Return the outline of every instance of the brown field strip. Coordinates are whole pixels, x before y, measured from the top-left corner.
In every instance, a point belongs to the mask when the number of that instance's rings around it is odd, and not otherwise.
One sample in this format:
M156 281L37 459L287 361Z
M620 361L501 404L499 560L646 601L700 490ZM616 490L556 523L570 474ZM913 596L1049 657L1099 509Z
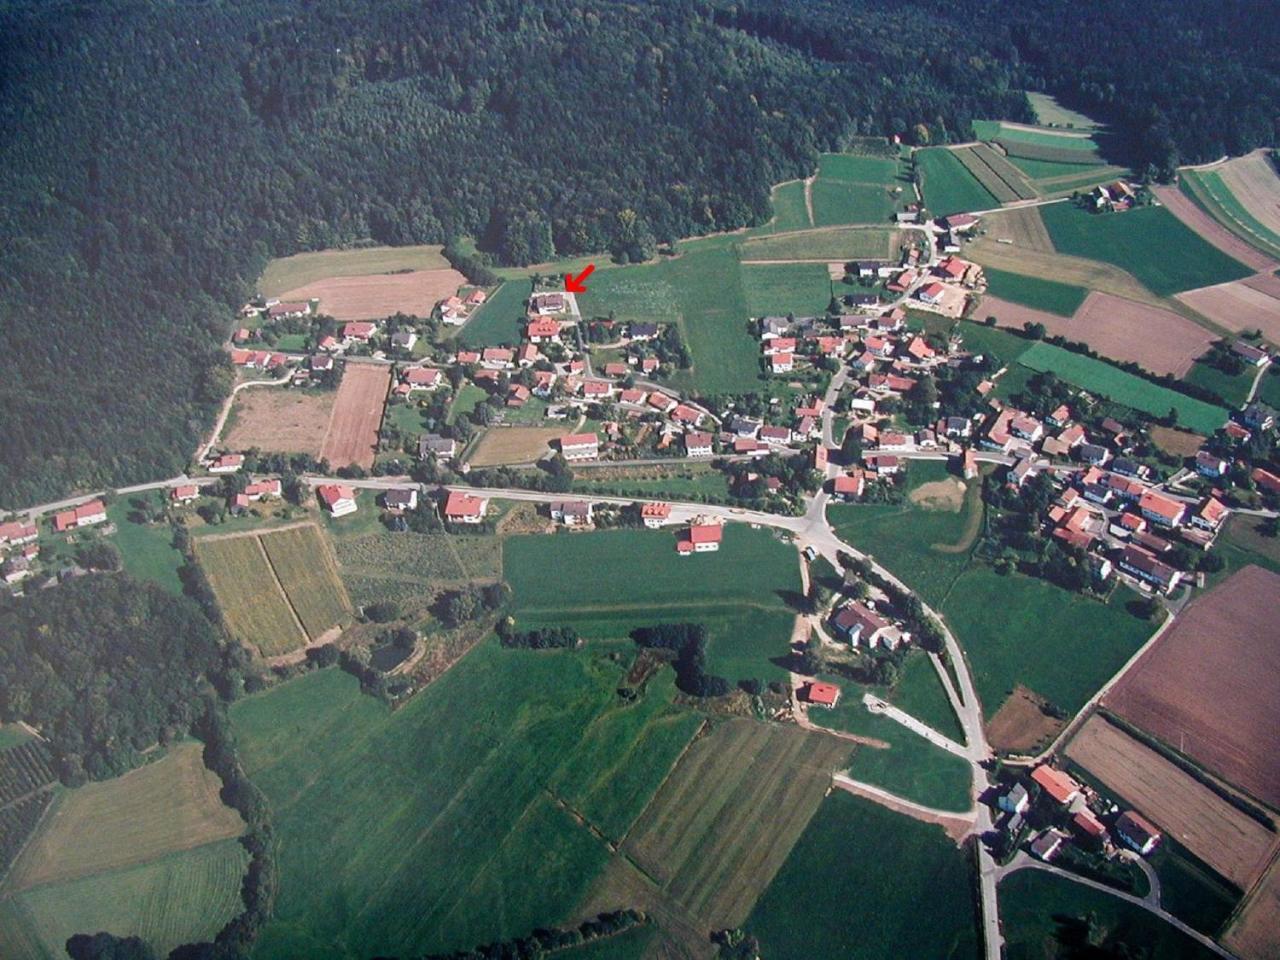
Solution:
M1223 183L1246 210L1273 233L1280 234L1280 176L1264 150L1256 150L1252 153L1231 160L1216 169Z
M1245 278L1240 282L1254 290L1261 292L1273 298L1280 298L1280 278L1271 273L1261 273L1251 277Z
M1215 870L1245 891L1265 868L1280 837L1237 808L1156 752L1097 715L1090 718L1068 746L1066 755L1094 775L1109 788Z
M1153 191L1162 204L1188 227L1206 241L1229 256L1258 271L1272 270L1280 265L1222 225L1200 207L1176 185L1154 186Z
M240 835L246 827L238 814L220 801L221 780L203 765L201 744L193 741L174 746L166 757L111 780L94 782L61 795L40 830L13 868L5 888L12 891L63 881L151 861L157 857Z
M1042 709L1042 700L1029 688L1019 684L986 725L986 732L991 745L998 751L1014 754L1028 754L1057 735L1066 725L1064 720L1056 720Z
M504 427L490 428L481 438L467 459L472 467L485 467L534 462L545 454L551 441L572 431L569 426L548 428L536 427Z
M307 525L283 531L271 532L259 538L272 567L295 613L312 642L330 628L342 622L350 611L352 605L338 576L337 565L325 537L316 525Z
M992 238L1009 236L1006 232L989 225L987 236L976 240L966 247L966 256L984 266L1088 288L1155 306L1162 306L1163 302L1126 271L1109 264L1015 244L1001 244ZM1006 216L1008 212L1002 211L998 216Z
M1156 425L1149 428L1150 436L1155 445L1166 452L1182 457L1194 456L1204 443L1205 437L1190 431Z
M390 365L348 362L346 366L319 454L333 468L356 464L366 469L372 467L375 458L379 431L391 376Z
M998 244L1002 247L1007 246L1053 254L1054 249L1050 236L1039 212L1034 206L996 212L983 217L983 224L991 241L1002 239L1013 240L1012 244Z
M1280 596L1280 576L1254 565L1241 569L1204 596L1197 598L1178 616L1173 625L1103 699L1104 706L1226 780L1275 808L1280 808L1280 766L1275 749L1276 731L1280 729L1280 619L1275 616L1276 598Z
M1236 333L1260 329L1267 340L1280 345L1280 300L1261 289L1254 277L1243 280L1187 291L1177 295L1177 299L1203 314L1226 329ZM1269 280L1280 280L1268 274L1260 276L1262 286L1269 286Z
M265 656L286 653L304 644L307 638L273 571L257 535L232 538L200 538L193 541L196 556L213 591L229 631L238 639L257 648Z
M1274 960L1280 956L1280 858L1276 858L1263 879L1248 897L1234 920L1228 927L1221 939L1222 944L1245 960Z
M334 391L302 390L279 387L256 387L240 391L233 401L231 426L224 431L220 445L233 450L243 450L254 448L273 453L305 453L318 457L331 418L336 396Z
M370 320L385 318L398 312L421 317L429 317L438 301L453 294L466 283L466 278L454 269L447 268L403 273L329 277L294 288L280 295L282 300L320 300L318 312L332 316L339 321Z

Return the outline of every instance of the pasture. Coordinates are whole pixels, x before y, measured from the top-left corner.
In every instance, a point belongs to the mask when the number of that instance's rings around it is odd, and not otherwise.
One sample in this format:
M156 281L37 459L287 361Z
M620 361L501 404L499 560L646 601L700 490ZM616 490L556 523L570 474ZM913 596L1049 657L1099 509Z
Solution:
M854 960L879 960L884 957L979 958L980 938L972 900L972 868L968 856L948 839L941 828L904 817L865 799L837 790L826 798L749 917L744 928L759 938L763 955L773 960L810 960L815 957L839 957ZM921 922L921 910L927 910L928 922Z
M449 267L443 269L421 270L402 273L353 276L331 276L286 291L281 298L287 300L319 300L317 312L331 316L340 322L381 319L398 313L425 318L430 317L438 301L456 293L466 282L465 275Z
M745 678L783 679L785 672L774 660L787 656L795 611L789 603L800 595L799 560L794 548L779 541L771 532L730 523L725 529L720 551L683 558L675 552L675 527L661 530L612 530L580 535L516 536L507 539L504 550L504 574L513 591L513 611L518 625L571 625L591 639L625 639L634 628L661 622L702 622L708 629L707 669L734 681ZM627 571L643 571L643 576L632 576Z
M1066 317L1071 317L1084 301L1088 291L1081 287L1023 274L1012 273L996 268L984 268L990 294L1003 300Z
M1091 214L1069 203L1043 205L1040 212L1057 251L1064 254L1110 263L1129 273L1159 296L1168 296L1182 291L1238 279L1251 274L1251 270L1209 244L1162 207L1142 207L1118 214Z
M256 287L263 296L290 299L282 296L285 292L325 278L389 274L400 271L429 271L449 269L449 264L438 245L419 245L415 246L379 246L303 253L270 261Z
M843 262L855 259L895 259L906 236L904 231L886 227L825 227L821 229L801 231L749 239L740 243L739 252L744 262L780 260L809 260L825 262Z
M833 287L825 264L811 263L773 263L769 264L743 264L741 268L741 283L745 305L750 316L785 315L792 313L811 316L824 314L833 294Z
M1084 114L1070 109L1049 94L1027 91L1026 96L1040 124L1053 127L1062 127L1085 132L1091 132L1098 126L1093 120Z
M967 170L953 151L942 146L918 150L915 155L917 170L920 175L925 204L931 214L941 216L957 213L989 209L999 205L999 201Z
M694 725L669 706L670 686L655 678L641 700L628 705L615 694L622 668L601 655L585 652L507 650L492 642L483 644L394 713L360 692L355 678L336 670L318 671L233 705L232 718L248 771L272 804L280 847L280 890L274 915L254 950L255 959L409 954L459 949L570 920L591 884L613 855L592 830L591 814L615 833L647 804L669 773Z
M1002 365L1011 366L1032 346L1033 341L1007 332L998 328L972 322L962 322L958 328L965 349L975 354L991 355L997 358Z
M465 345L475 347L518 344L522 338L523 328L526 315L526 304L531 292L531 285L526 279L512 279L503 283L480 307L476 308L457 334L458 341Z
M1018 362L1034 370L1054 372L1058 377L1088 391L1155 417L1163 417L1171 410L1176 411L1179 426L1209 436L1228 419L1228 412L1222 407L1192 398L1154 383L1099 360L1043 342L1038 342L1018 357Z
M878 184L856 183L819 177L811 186L810 192L814 209L815 227L823 227L845 224L864 224L883 223L891 219L896 207L896 196L890 189Z
M807 208L805 196L805 183L801 180L794 180L773 186L771 193L771 199L774 215L769 223L749 230L748 234L753 236L813 227Z
M1270 862L1273 851L1280 842L1274 833L1155 751L1098 715L1092 716L1070 742L1065 754L1104 784L1112 792L1147 817L1197 857L1243 891L1248 889Z
M1237 408L1243 406L1251 388L1257 371L1254 367L1248 367L1239 374L1229 374L1206 362L1193 364L1183 377L1184 381L1212 391L1222 398L1228 407ZM1196 450L1192 450L1190 455L1194 455Z
M304 453L319 457L334 409L337 392L330 390L300 390L283 387L252 387L239 391L235 396L228 421L219 442L220 446L233 450L259 449L265 452L282 453Z
M1271 760L1271 734L1280 724L1280 628L1271 613L1280 585L1280 575L1254 565L1240 570L1188 606L1161 639L1108 694L1103 702L1110 710L1266 803L1280 806L1280 770Z
M320 457L334 468L355 464L367 470L374 464L378 438L391 377L391 366L378 364L347 362L335 399L333 410L320 449Z

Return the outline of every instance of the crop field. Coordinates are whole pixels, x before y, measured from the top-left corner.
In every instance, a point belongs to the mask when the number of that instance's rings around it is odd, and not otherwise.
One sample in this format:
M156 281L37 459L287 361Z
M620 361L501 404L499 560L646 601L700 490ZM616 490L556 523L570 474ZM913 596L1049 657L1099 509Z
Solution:
M819 315L825 312L833 292L829 274L825 264L811 263L771 263L767 264L743 264L741 268L741 281L744 300L749 316L782 315L793 313L800 315Z
M514 614L518 624L573 625L588 638L625 639L634 628L661 622L701 622L708 628L708 670L734 680L751 677L770 679L785 677L783 669L772 661L787 655L795 613L787 601L798 596L801 588L797 553L767 531L729 524L720 551L683 558L675 552L675 530L616 530L569 536L518 536L507 539L504 551L504 574L512 589ZM627 570L644 570L643 577L628 576Z
M339 321L376 320L398 313L425 318L430 316L439 301L456 293L466 282L466 276L451 268L402 273L349 276L332 276L285 291L281 298L287 300L319 300L318 312L332 316Z
M1160 297L1187 290L1242 278L1253 271L1203 240L1163 207L1138 208L1119 214L1091 214L1069 203L1044 205L1040 211L1057 251L1064 254L1111 263L1128 272Z
M993 196L1002 203L1035 198L1036 192L1022 172L1000 154L985 144L974 147L957 148L953 151L962 165Z
M491 346L503 344L514 345L520 343L526 312L525 304L531 293L530 283L523 279L513 279L503 283L480 307L476 308L457 334L457 339L467 346Z
M257 448L265 452L302 453L319 456L335 404L336 392L329 390L299 390L282 387L254 387L240 391L235 397L228 426L224 431L219 445L234 450Z
M332 414L320 448L320 456L334 468L355 464L367 469L371 468L375 458L378 436L391 377L391 368L386 365L348 362L341 383L337 391Z
M1222 407L1192 398L1156 384L1106 363L1044 342L1038 342L1018 358L1018 362L1034 370L1050 370L1062 379L1091 392L1156 417L1163 417L1172 409L1177 412L1179 426L1208 436L1218 429L1227 419L1227 411Z
M936 216L943 216L955 213L987 209L998 205L998 201L963 165L952 150L940 147L923 149L916 153L916 163L921 179L925 202L930 212Z
M336 564L325 539L318 527L307 525L264 535L261 540L270 563L284 591L308 635L314 639L345 620L350 612L350 602L337 575Z
M1154 628L1152 624L1129 614L1123 604L1132 595L1121 589L1107 604L1068 592L1045 581L1017 574L1002 576L986 566L974 566L956 580L940 609L966 652L986 717L992 717L1020 683L1068 712L1074 713L1138 650ZM1074 656L1062 656L1068 648ZM908 570L905 581L913 583Z
M1248 900L1227 929L1221 939L1222 944L1241 957L1250 960L1262 960L1280 955L1280 858L1271 867L1262 881L1251 893Z
M613 854L572 804L580 803L613 830L646 805L672 769L694 727L670 708L670 687L655 676L641 701L628 705L616 695L622 669L601 655L586 652L506 650L493 641L481 645L395 713L359 692L355 679L337 670L318 671L233 705L232 718L249 774L269 797L280 842L280 889L275 911L254 951L256 960L304 956L345 957L416 954L464 948L566 921Z
M841 262L854 259L886 259L895 258L905 237L904 232L893 228L881 227L826 227L821 229L809 230L748 239L740 245L740 255L745 262L780 260L810 260L826 262Z
M984 273L988 282L988 290L990 294L1003 300L1066 317L1071 317L1084 301L1088 291L1081 287L1017 273L1012 273L995 268L985 268Z
M838 790L826 798L746 922L745 929L760 939L763 955L773 960L811 960L820 957L878 960L888 957L979 958L980 938L972 901L972 867L967 854L950 841L939 827L906 818L865 799ZM921 922L925 903L929 921Z
M1255 249L1273 258L1280 257L1280 217L1275 209L1280 200L1280 177L1265 152L1257 151L1251 154L1233 159L1211 170L1180 170L1181 189L1217 222Z
M984 216L983 223L990 238L1010 240L1013 247L1049 253L1054 253L1052 241L1040 215L1038 207L1024 207L998 211ZM1002 247L1011 245L1001 243Z
M1066 726L1064 721L1056 719L1045 712L1045 702L1026 687L1018 685L986 724L986 735L991 745L996 751L1009 754L1032 755L1045 746Z
M1193 601L1161 639L1106 696L1104 706L1254 796L1274 806L1280 805L1280 769L1272 761L1274 730L1280 728L1280 626L1273 615L1274 601L1280 590L1280 575L1252 566L1236 572L1209 593Z
M1149 956L1169 960L1215 960L1216 954L1141 907L1116 898L1112 895L1039 870L1027 869L1006 876L999 885L1001 922L1009 956L1053 960L1066 960L1074 954L1059 938L1072 934L1070 920L1082 921L1092 917L1094 929L1108 948L1123 942L1131 948L1145 949Z
M1241 889L1248 889L1268 863L1280 840L1275 834L1150 748L1095 714L1072 740L1066 751L1068 757L1103 782L1108 788L1171 835L1188 850Z
M550 442L571 431L571 424L560 427L492 427L486 430L466 458L472 467L487 467L535 462L550 451Z
M1252 233L1242 230L1237 222L1227 217L1224 210L1215 206L1211 198L1203 191L1203 183L1193 170L1180 173L1179 185L1157 185L1152 188L1159 201L1181 221L1208 242L1228 255L1256 270L1263 271L1275 269L1277 262L1273 257L1280 257L1280 240L1273 247L1256 231ZM1210 210L1216 210L1212 216Z
M473 581L495 581L501 578L501 539L488 536L471 537L439 534L395 533L380 531L335 538L334 545L339 564L339 575L355 603L364 606L379 600L392 599L407 610L419 609L430 603L440 589L461 585Z
M1260 329L1266 339L1274 343L1280 342L1280 299L1259 288L1256 283L1248 279L1184 292L1176 298L1233 333L1242 333Z
M449 263L444 257L438 244L398 247L382 246L343 250L329 250L299 254L270 261L258 283L259 292L268 297L292 298L282 296L285 292L325 278L388 274L401 270L424 271L449 269Z
M195 553L217 599L219 607L232 635L257 648L266 656L288 652L304 644L307 639L274 574L258 537L251 535L222 538L200 538L195 541Z

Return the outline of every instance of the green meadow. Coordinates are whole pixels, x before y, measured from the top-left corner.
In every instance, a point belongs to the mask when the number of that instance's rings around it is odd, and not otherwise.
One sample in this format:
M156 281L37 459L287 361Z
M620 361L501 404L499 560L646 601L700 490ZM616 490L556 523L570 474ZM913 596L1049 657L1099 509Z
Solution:
M922 149L915 154L917 167L922 179L925 205L933 216L944 216L955 213L989 209L1000 205L998 201L963 165L950 149L939 147Z
M1071 317L1083 302L1088 292L1085 288L1023 274L1012 273L988 267L983 269L988 283L988 292L998 298L1065 317Z

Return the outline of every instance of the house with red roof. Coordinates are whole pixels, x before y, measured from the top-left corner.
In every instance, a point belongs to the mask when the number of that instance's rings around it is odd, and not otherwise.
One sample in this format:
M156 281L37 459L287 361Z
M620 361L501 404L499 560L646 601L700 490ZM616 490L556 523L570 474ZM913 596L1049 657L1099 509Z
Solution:
M1272 495L1280 495L1280 477L1270 471L1257 466L1250 474L1252 480L1259 490Z
M936 352L923 337L917 336L912 339L907 347L907 353L918 361L925 361L936 357Z
M317 487L317 496L322 506L335 518L344 516L356 512L357 507L355 490L350 486L338 484L325 484Z
M1042 764L1034 769L1031 775L1031 780L1039 786L1054 801L1060 805L1067 806L1080 794L1081 789L1080 784L1067 774L1046 764Z
M588 526L593 522L593 506L590 502L581 500L557 501L550 504L550 514L551 518L567 527Z
M232 337L234 343L239 344L245 343L252 339L252 332L247 328L239 328Z
M1216 531L1227 517L1229 511L1225 504L1213 496L1209 496L1192 516L1190 520L1191 525L1210 532Z
M782 353L791 353L795 351L797 344L797 340L793 337L775 337L762 342L762 351L765 356L770 356Z
M848 473L837 476L833 482L833 493L837 498L848 501L861 498L865 490L866 477L863 471L856 468Z
M689 432L684 435L684 443L687 457L709 457L713 455L713 439L711 434L703 432Z
M267 308L267 316L271 319L280 319L307 316L311 311L311 305L309 301L289 301L275 303Z
M552 394L557 375L551 371L533 371L533 380L532 393L536 396L546 398Z
M852 601L840 609L832 618L832 625L839 633L844 635L855 648L864 643L869 648L876 647L892 626L889 621L881 617L870 608L858 601Z
M784 446L790 443L792 439L792 430L786 426L768 425L760 428L758 435L759 439L768 446Z
M348 345L352 343L367 343L371 338L376 330L376 323L364 321L353 321L343 325L341 332L344 343Z
M1173 590L1183 577L1183 573L1162 561L1155 554L1141 546L1130 543L1123 548L1117 561L1117 566L1131 575L1153 586L1161 592L1166 594Z
M769 356L770 367L770 371L775 374L780 373L791 372L794 368L794 355L790 353L780 353Z
M604 374L606 377L617 378L626 377L630 372L630 368L627 363L619 362L611 362L604 365Z
M651 374L657 371L660 366L660 361L658 357L654 356L649 356L641 359L640 366L643 373L647 374Z
M91 501L68 510L57 513L54 518L54 527L56 532L63 532L97 524L107 520L105 504L100 500Z
M917 291L917 295L920 301L933 305L940 303L945 292L945 287L940 283L935 281L929 283L922 287Z
M840 688L834 684L818 681L811 681L800 688L799 697L802 701L811 704L830 708L835 706L838 702L841 692Z
M511 384L508 390L508 394L506 400L506 406L516 408L524 406L531 397L531 392L529 388L521 384Z
M507 369L513 366L514 351L509 348L499 347L488 347L481 352L480 361L483 366L492 369Z
M341 346L337 338L331 335L325 335L318 341L317 348L322 351L331 352L335 351Z
M544 316L531 319L526 328L526 338L533 343L543 343L558 340L561 327L559 321L553 318Z
M173 503L181 504L191 502L199 498L200 494L200 490L198 486L194 484L178 485L170 490L170 498Z
M695 553L714 552L719 550L723 535L723 526L718 523L704 523L694 522L681 533L677 541L677 552L681 555L689 555Z
M519 366L523 367L527 367L531 366L539 360L543 355L536 345L528 342L524 342L518 347L516 353L516 361Z
M478 524L482 522L487 509L487 500L462 491L449 491L443 508L444 520L449 523L466 524Z
M558 439L560 450L566 461L572 462L595 459L599 457L599 440L596 433L581 433L562 436Z
M266 497L280 497L282 490L281 480L277 478L271 478L249 483L242 493L252 502L260 500Z
M655 391L649 395L648 400L649 406L663 413L667 413L678 405L678 401L666 394L658 391Z
M455 362L459 365L469 365L478 364L481 359L481 355L479 351L463 350L459 350L455 357Z
M18 521L10 521L5 523L0 523L0 546L18 546L35 542L38 537L38 531L35 524Z
M874 454L868 453L863 456L865 469L880 476L889 476L897 474L901 467L901 459L891 454Z
M676 421L683 424L695 426L699 424L704 415L698 410L686 404L678 404L670 413L671 418Z
M612 393L613 387L609 382L601 380L586 380L582 382L581 388L582 396L589 399L601 399L607 397Z
M1185 516L1187 509L1187 505L1151 490L1145 490L1138 499L1139 509L1143 517L1159 525L1167 527L1175 527L1181 524Z
M643 503L641 509L641 517L645 527L653 529L659 528L668 521L672 510L671 504L661 502Z
M485 291L481 289L474 289L467 297L465 301L468 306L479 306L485 303L487 299L487 295Z
M409 387L410 391L421 390L434 390L443 383L443 376L442 371L436 368L416 367L410 367L402 372L402 383Z
M768 447L753 437L737 437L734 441L733 445L734 453L738 455L758 456L768 453Z
M208 470L210 474L226 474L238 472L242 468L244 461L244 454L224 454L219 456L209 465Z
M955 257L948 257L937 264L935 268L935 273L951 281L962 281L968 266L965 262Z
M815 447L813 453L813 469L820 471L825 471L829 463L829 450L820 442Z
M647 392L643 390L635 388L621 390L619 397L619 401L624 404L636 405L640 405L644 403L647 396Z

